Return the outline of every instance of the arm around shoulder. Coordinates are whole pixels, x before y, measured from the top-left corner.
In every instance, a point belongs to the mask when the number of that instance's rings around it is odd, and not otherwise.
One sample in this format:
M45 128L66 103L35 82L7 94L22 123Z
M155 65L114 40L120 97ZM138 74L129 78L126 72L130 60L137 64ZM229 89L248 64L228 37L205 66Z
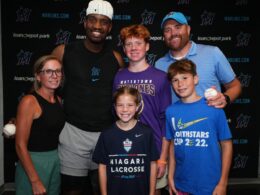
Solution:
M65 48L65 46L66 45L62 44L53 49L53 50L51 54L55 56L62 62Z
M117 60L119 64L120 68L124 68L124 61L120 53L114 50L113 51L114 55Z

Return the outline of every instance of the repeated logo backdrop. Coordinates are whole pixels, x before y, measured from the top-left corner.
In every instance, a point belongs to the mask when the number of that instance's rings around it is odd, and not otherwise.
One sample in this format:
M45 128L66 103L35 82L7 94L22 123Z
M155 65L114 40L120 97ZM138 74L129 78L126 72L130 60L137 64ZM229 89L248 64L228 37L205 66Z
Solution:
M122 27L135 23L142 23L151 31L151 48L147 56L149 63L154 65L155 61L167 51L164 45L160 25L162 18L170 11L176 10L184 12L192 28L191 39L196 42L218 46L225 54L243 85L243 93L230 107L225 110L232 130L234 147L234 152L230 177L257 177L258 163L259 137L257 127L256 110L257 106L256 87L257 74L255 70L256 66L256 19L253 2L248 0L211 1L205 0L162 0L158 1L132 0L110 0L114 7L113 30L107 38L116 49L123 54L119 37L119 32ZM80 40L85 38L83 23L88 0L15 0L11 1L3 1L1 9L2 16L3 68L4 102L4 122L15 116L18 103L22 96L30 90L33 81L32 68L34 61L40 56L51 52L53 48L62 43L67 43L76 40ZM12 182L14 178L15 163L17 159L14 147L14 140L5 139L4 146L4 158L5 182Z

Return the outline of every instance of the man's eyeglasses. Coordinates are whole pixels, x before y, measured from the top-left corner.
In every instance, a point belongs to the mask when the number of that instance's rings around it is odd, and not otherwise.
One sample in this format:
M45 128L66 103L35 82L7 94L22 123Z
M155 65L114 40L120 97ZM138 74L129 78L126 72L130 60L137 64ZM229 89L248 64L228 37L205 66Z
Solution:
M44 70L38 71L44 73L46 76L51 77L52 77L54 73L56 73L54 74L58 77L61 77L63 73L62 70L63 69L58 69L54 70L50 69L46 69Z

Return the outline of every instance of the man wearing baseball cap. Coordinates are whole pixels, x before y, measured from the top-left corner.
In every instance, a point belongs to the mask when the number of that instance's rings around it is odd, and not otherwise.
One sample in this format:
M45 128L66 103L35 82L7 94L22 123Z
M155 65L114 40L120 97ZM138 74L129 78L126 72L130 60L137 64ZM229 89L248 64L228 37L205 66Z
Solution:
M111 20L112 20L113 14L113 8L109 2L108 1L100 0L93 0L89 2L88 7L86 11L86 14L87 16L91 14L97 14L106 16Z
M166 21L172 19L170 20L174 20L178 22L178 23L184 25L182 24L188 25L188 23L186 17L182 14L184 13L178 12L169 12L163 19L161 25L162 30L164 26L164 24Z
M164 41L169 50L164 56L156 61L155 67L164 71L167 72L169 65L180 59L186 58L193 61L197 66L197 70L200 81L196 87L196 91L200 96L204 96L204 91L209 88L213 86L218 90L217 96L211 98L208 102L208 104L217 108L223 108L231 102L235 100L241 93L241 85L234 72L230 64L225 56L219 48L215 46L200 44L195 43L194 41L190 40L190 36L191 28L188 23L187 19L182 12L171 11L163 19L161 23L161 28L163 32ZM178 98L172 90L173 96L172 102L176 102ZM223 85L225 92L221 93L221 85Z
M197 71L200 81L196 86L196 91L198 95L203 97L205 90L213 86L218 90L218 94L207 101L208 105L218 108L223 108L238 97L241 92L241 85L227 59L219 48L215 46L194 43L196 42L190 40L190 34L191 28L188 23L187 18L180 12L172 11L164 17L161 23L161 27L165 43L169 50L164 56L156 61L155 67L166 72L167 72L170 65L178 60L185 58L194 62L197 67ZM174 179L175 186L172 181L173 173L173 165L169 165L169 188L173 193L177 187L178 189L178 178ZM178 98L172 89L172 103L178 101ZM194 194L194 189L191 188L189 193ZM225 90L225 92L221 93L221 85ZM200 187L196 185L195 189L200 189ZM178 190L184 191L182 188Z
M74 42L64 45L60 45L53 50L52 54L56 55L63 63L65 75L66 77L63 90L64 110L66 117L66 123L60 135L59 155L61 163L62 193L64 195L99 194L98 176L97 165L92 160L92 154L101 131L113 123L112 108L112 85L114 76L118 70L123 64L123 60L119 53L114 51L107 43L106 38L112 27L113 8L108 1L100 0L91 0L86 10L86 18L84 22L84 26L86 34L86 39ZM88 190L84 192L88 179L92 185L93 193Z

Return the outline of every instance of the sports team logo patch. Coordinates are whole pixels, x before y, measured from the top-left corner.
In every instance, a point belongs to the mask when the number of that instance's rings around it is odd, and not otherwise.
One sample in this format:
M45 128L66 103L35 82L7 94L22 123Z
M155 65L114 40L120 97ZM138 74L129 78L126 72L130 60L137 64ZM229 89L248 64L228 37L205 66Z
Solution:
M126 152L129 152L131 149L132 145L132 141L131 141L127 138L124 142L123 140L123 145Z

